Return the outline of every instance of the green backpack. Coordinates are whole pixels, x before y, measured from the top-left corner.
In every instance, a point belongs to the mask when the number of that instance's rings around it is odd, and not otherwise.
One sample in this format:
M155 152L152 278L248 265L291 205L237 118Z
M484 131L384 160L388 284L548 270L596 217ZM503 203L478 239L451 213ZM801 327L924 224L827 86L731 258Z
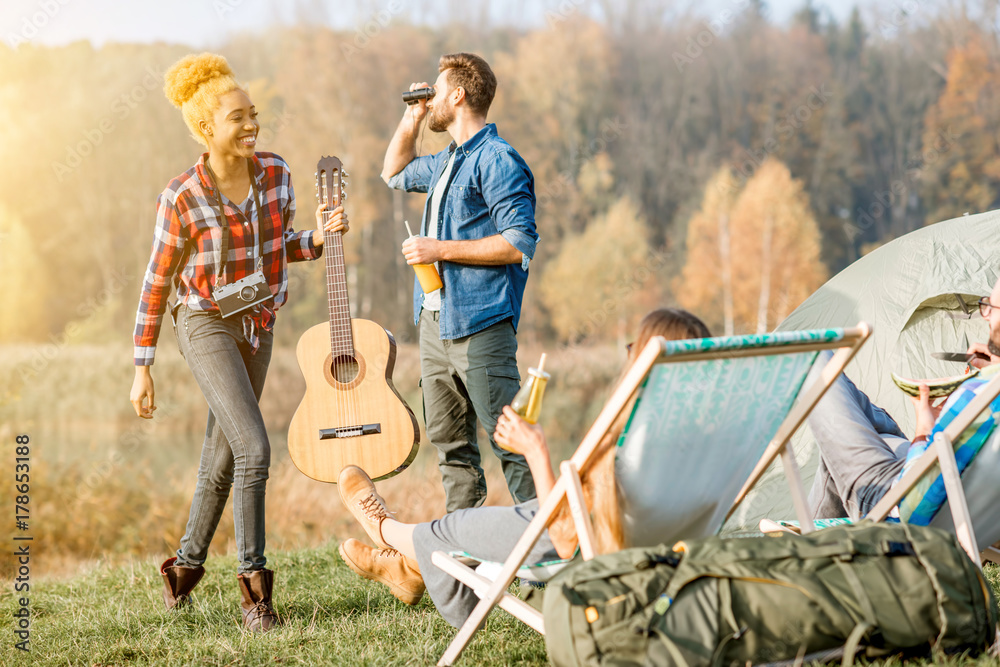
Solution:
M852 659L857 651L870 658L902 651L979 651L990 647L997 635L998 610L989 586L952 535L938 529L900 524L864 522L799 536L740 538L705 538L668 546L629 549L568 566L548 583L543 602L547 648L553 665L742 665L794 660Z

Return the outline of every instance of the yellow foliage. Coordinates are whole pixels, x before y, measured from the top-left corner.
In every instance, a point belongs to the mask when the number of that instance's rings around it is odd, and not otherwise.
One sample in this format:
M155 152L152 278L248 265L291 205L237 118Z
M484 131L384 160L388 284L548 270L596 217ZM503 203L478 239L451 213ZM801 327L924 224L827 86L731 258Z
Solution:
M541 299L551 316L553 326L561 339L572 342L596 333L599 338L614 331L614 322L626 320L654 271L646 231L646 224L637 207L629 198L623 197L615 202L606 214L590 222L583 232L565 239L559 253L549 264L540 282Z
M737 188L728 169L718 171L706 186L702 207L688 223L686 264L675 287L679 303L697 314L713 327L721 323L727 309L725 285L728 273L731 286L732 329L728 325L723 329L734 333L761 332L771 329L826 280L826 270L820 259L820 232L801 182L792 178L786 166L772 158L761 166L737 197ZM729 262L724 259L728 244ZM724 242L728 230L729 243Z
M820 260L820 232L801 182L793 178L785 164L773 159L765 162L750 180L736 202L732 221L733 235L733 273L735 318L738 329L762 332L770 330L826 280L826 269Z
M947 60L948 68L947 82L937 102L929 108L925 117L923 143L924 192L930 213L928 219L932 222L950 218L969 212L980 212L988 209L994 202L1000 185L1000 160L995 147L995 129L1000 119L1000 68L990 47L979 37L974 36L965 44L950 50Z
M739 187L728 168L722 168L716 172L706 185L701 209L689 220L686 243L686 261L681 274L674 287L679 304L697 314L713 329L732 334L731 312L727 321L727 311L731 310L731 286L727 292L726 284L731 282L731 262L725 257L731 244L726 242L734 202Z

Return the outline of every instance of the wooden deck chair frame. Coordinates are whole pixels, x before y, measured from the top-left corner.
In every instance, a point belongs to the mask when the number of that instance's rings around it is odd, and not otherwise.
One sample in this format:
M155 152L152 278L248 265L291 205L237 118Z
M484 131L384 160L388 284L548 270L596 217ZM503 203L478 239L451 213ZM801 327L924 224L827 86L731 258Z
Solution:
M933 442L910 469L870 511L864 518L880 521L884 520L892 510L929 470L938 463L944 483L947 500L951 512L958 541L974 562L981 565L982 558L1000 563L1000 551L993 545L980 552L972 526L971 517L954 454L954 442L992 402L1000 393L1000 374L996 375L952 421L947 428L937 434Z
M649 341L606 404L571 458L560 465L560 475L553 489L514 547L495 580L489 581L444 552L432 553L432 563L472 589L481 599L437 664L453 665L494 607L499 606L544 635L544 623L541 613L506 591L518 570L564 500L568 502L577 532L581 554L585 560L595 556L593 528L583 500L580 473L594 463L596 449L606 433L640 387L654 364L750 356L766 356L834 349L838 350L822 371L820 380L801 393L770 442L729 510L727 519L762 476L773 461L780 455L790 485L798 518L807 532L811 529L811 516L798 467L787 443L829 387L871 335L871 326L863 322L854 327L844 329L841 337L833 341L811 341L779 346L764 346L711 351L682 352L669 355L663 354L668 341L659 336Z

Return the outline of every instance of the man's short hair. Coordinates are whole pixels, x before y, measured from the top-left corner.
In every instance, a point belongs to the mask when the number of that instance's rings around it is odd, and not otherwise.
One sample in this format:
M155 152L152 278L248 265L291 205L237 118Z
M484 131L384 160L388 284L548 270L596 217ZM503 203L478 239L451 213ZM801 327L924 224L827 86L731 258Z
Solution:
M474 54L468 53L456 53L441 56L439 63L439 73L449 69L448 80L453 88L460 87L464 89L466 102L470 109L483 115L487 113L494 98L497 84L496 78L488 63L482 58Z

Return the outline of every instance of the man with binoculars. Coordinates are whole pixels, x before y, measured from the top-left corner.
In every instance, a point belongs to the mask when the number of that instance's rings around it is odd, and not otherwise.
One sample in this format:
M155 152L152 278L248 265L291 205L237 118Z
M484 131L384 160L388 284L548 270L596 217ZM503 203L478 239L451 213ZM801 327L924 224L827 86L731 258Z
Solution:
M489 435L515 504L535 498L534 484L524 457L499 448L491 436L503 406L509 404L519 388L515 336L528 269L538 239L534 217L535 200L533 176L527 164L511 146L497 135L496 125L485 121L496 90L496 79L488 63L476 54L458 53L440 57L438 78L431 88L426 82L412 84L404 99L409 105L386 151L382 176L391 188L427 193L420 236L409 237L401 247L408 264L436 264L444 287L426 294L415 282L413 300L414 318L419 330L424 415L428 437L439 452L439 467L446 493L446 510L450 511L483 505L487 493L476 433L477 418ZM419 126L426 116L431 131L449 133L453 140L448 149L427 157L415 155Z

